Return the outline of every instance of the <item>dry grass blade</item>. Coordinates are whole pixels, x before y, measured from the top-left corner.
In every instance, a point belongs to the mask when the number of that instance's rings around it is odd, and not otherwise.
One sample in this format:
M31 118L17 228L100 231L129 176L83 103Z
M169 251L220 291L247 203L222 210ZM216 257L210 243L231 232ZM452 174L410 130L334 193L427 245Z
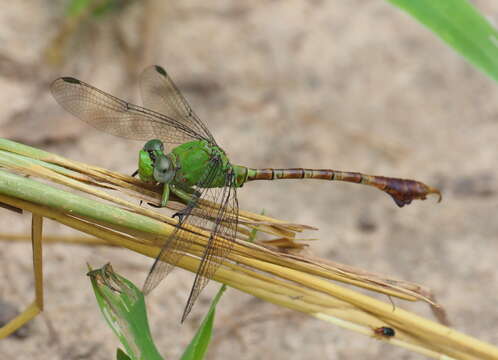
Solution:
M12 319L2 327L0 327L0 339L1 339L11 334L38 315L42 311L44 306L43 291L42 251L42 239L43 217L33 212L32 219L31 238L33 253L33 268L35 283L35 299L23 312Z
M229 256L214 276L215 280L276 304L293 309L370 336L376 336L373 330L386 325L395 330L397 336L381 339L437 359L498 359L498 349L441 325L365 295L344 287L331 280L343 282L410 301L421 300L438 307L429 291L415 284L389 279L369 272L317 258L307 257L288 251L280 251L279 244L293 244L297 233L311 228L303 225L294 224L264 216L241 211L238 238ZM155 211L149 210L112 193L110 189L115 189L129 196L159 203L160 189L142 184L136 179L65 159L61 157L6 140L0 139L0 179L0 203L32 212L36 216L47 217L87 234L100 238L112 245L124 247L151 257L156 256L164 239L172 232L177 221ZM207 230L188 226L187 230L195 235L195 243L177 266L195 272L209 237ZM244 241L254 228L270 237L266 246ZM60 185L81 192L78 194L62 190ZM200 206L217 207L217 204L204 202ZM223 239L215 239L219 246ZM31 176L26 178L12 173ZM179 206L173 202L172 209ZM43 183L32 178L43 179Z

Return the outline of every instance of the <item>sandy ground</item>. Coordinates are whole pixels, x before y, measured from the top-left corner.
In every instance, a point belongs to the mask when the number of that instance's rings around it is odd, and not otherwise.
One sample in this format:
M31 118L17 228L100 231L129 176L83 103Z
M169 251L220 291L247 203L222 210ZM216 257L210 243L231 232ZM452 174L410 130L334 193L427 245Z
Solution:
M130 174L135 168L136 152L141 145L102 134L63 112L48 94L48 83L59 75L73 75L122 98L139 102L136 77L147 64L159 63L167 69L234 162L254 167L303 167L330 168L417 179L441 188L445 200L438 205L434 198L400 209L381 192L356 185L306 181L247 184L238 194L241 208L319 227L318 231L306 235L320 239L310 247L315 255L423 284L434 290L456 329L498 345L498 219L498 171L496 165L498 145L498 89L492 82L408 16L384 2L364 1L290 1L214 2L208 6L204 1L152 2L131 5L113 14L64 26L63 1L27 0L2 4L0 15L0 134L69 157ZM0 342L0 359L110 359L118 344L98 312L85 273L87 261L96 267L110 261L118 271L141 284L152 261L124 250L78 246L49 245L44 248L46 311L32 322L24 339L12 337ZM423 359L417 355L263 302L231 289L221 301L210 358L273 359ZM179 269L148 300L154 337L165 358L178 358L191 337L217 286L211 284L202 295L185 325L178 324L193 276ZM33 285L29 244L0 244L0 299L20 307L31 301ZM29 216L15 216L1 209L0 233L28 234ZM485 0L476 2L491 20L498 21L498 2ZM47 222L46 233L74 235L73 231ZM427 306L396 304L431 318ZM59 64L49 64L47 48L59 49Z

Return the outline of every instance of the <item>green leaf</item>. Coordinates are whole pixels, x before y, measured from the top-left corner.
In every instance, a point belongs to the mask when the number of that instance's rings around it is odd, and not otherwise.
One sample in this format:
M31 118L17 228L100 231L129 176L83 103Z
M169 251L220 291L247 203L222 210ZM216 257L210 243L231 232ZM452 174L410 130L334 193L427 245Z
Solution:
M211 339L216 307L222 295L226 289L226 285L222 285L212 302L209 310L199 328L196 334L182 355L181 360L199 360L204 358L206 352ZM255 228L251 232L248 241L253 242L259 229ZM264 215L264 209L260 214Z
M195 335L188 346L185 350L180 360L199 360L204 358L206 351L211 339L216 307L222 295L226 289L226 285L222 285L212 302L209 310L200 326Z
M147 360L162 360L153 342L148 323L143 294L134 284L114 272L110 264L108 264L99 269L89 271L88 275L91 279L91 281L97 301L104 317L113 331L120 340L126 350L129 357L134 360L142 359ZM121 356L118 350L117 357Z
M498 82L498 32L467 0L446 0L442 1L434 0L387 0L391 3L403 9L429 28L470 62L493 78Z

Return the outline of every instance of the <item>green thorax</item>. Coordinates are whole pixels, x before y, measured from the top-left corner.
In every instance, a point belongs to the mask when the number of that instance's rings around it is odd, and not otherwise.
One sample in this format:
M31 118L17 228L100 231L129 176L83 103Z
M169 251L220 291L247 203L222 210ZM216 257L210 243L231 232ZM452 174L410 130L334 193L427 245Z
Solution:
M232 170L235 171L236 180L234 184L238 187L242 186L245 179L245 168L231 165L225 152L219 147L204 140L198 140L185 143L174 148L168 155L177 168L173 183L189 187L196 185L208 187L222 187L226 186L227 173ZM213 165L218 167L211 180L207 185L205 176L214 170ZM219 161L212 161L217 158Z

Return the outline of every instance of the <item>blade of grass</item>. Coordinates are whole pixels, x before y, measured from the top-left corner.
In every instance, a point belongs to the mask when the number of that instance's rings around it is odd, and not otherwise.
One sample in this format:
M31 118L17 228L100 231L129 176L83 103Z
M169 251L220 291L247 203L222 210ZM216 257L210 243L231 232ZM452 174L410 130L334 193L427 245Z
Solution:
M37 214L33 213L32 218L32 226L31 237L33 257L32 261L35 285L35 300L20 314L3 326L0 326L0 339L4 338L18 329L35 317L42 311L44 306L43 293L43 282L42 259L42 239L43 217Z
M202 322L194 337L189 344L182 355L181 360L199 360L203 359L207 350L209 344L211 340L214 320L217 305L222 295L226 289L226 285L222 285L212 302L209 310Z
M425 0L387 0L391 3L404 10L430 29L444 41L452 47L471 63L484 72L496 81L498 81L498 32L477 10L469 1L463 0L447 0L443 1Z
M144 297L141 291L132 283L123 277L114 272L110 264L108 264L99 269L89 271L88 275L90 278L98 304L104 317L113 331L120 340L127 351L127 354L134 360L161 360L162 358L156 348L151 335L148 323Z

